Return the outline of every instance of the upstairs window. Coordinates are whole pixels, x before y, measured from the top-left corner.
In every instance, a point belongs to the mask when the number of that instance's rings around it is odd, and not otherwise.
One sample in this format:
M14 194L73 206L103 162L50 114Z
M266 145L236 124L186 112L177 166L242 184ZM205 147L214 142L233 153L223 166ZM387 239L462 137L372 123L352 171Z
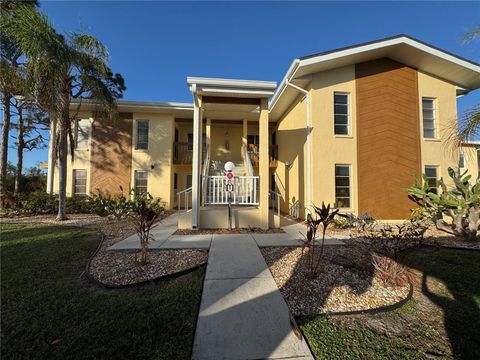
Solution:
M422 98L423 122L423 128L424 138L431 139L436 139L436 122L435 115L436 117L435 110L435 100L431 98Z
M425 175L427 183L429 187L430 192L437 194L438 192L437 182L438 178L438 170L437 166L434 166L428 165L426 166L425 167Z
M342 208L351 208L351 190L350 186L351 182L350 175L350 165L335 165L335 202L337 207Z
M138 194L145 193L149 190L147 190L148 186L148 172L143 170L136 170L135 173L135 192Z
M75 148L80 149L87 149L89 148L89 144L91 125L90 119L80 119L76 121L75 126Z
M86 195L87 193L87 170L83 169L79 170L74 170L73 172L74 188L74 195Z
M149 121L147 120L137 120L137 134L136 145L136 149L141 150L148 150L149 126Z
M349 95L345 93L334 93L334 131L335 135L349 135L350 131L349 126L350 121L349 118Z

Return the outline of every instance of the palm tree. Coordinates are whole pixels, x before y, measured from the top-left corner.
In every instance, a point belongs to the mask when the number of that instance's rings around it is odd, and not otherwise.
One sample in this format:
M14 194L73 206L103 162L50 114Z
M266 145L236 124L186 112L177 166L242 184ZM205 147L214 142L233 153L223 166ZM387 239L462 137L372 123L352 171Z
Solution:
M34 9L27 7L22 7L17 10L15 19L1 24L5 32L13 37L27 57L29 79L33 79L29 85L29 92L43 109L49 112L51 119L57 123L56 141L54 145L55 152L58 156L59 203L58 221L66 219L66 186L68 143L70 143L72 158L74 143L72 133L72 125L76 115L70 113L70 105L72 100L89 99L95 107L95 118L116 115L116 100L122 96L125 89L123 77L119 74L113 74L108 66L109 56L107 49L99 40L90 35L82 33L70 33L64 36L56 32L45 15Z
M11 119L11 101L18 93L21 80L20 69L24 67L20 60L23 54L18 45L12 37L0 29L0 85L1 99L3 110L3 123L1 135L0 154L0 195L4 191L3 186L3 182L7 174L8 144ZM35 0L18 2L20 1L7 0L0 2L0 8L2 20L15 17L16 11L20 5L32 7L37 6L37 1Z
M453 129L453 133L451 136L455 145L460 146L471 139L478 137L480 134L480 104L476 104L471 108L466 110L459 118L458 125L458 129ZM465 43L473 41L480 38L480 26L476 26L465 33L463 39Z

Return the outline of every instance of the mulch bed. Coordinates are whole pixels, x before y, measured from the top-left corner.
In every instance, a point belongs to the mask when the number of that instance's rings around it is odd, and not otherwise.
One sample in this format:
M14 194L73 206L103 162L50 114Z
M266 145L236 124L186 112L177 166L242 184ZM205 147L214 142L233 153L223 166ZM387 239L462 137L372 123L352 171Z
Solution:
M149 252L149 264L141 267L136 260L138 251L107 251L108 247L134 234L131 223L127 220L115 220L91 214L70 214L68 219L60 222L55 219L56 215L43 215L28 217L1 218L3 222L38 224L50 224L70 226L77 226L97 231L103 234L104 240L90 263L90 275L99 282L106 285L129 285L143 282L190 269L206 263L208 258L208 251L204 250L183 249L175 250L157 250ZM166 212L159 221L172 213Z
M409 286L399 287L387 287L375 274L369 255L360 253L349 246L327 246L324 251L320 273L317 278L311 280L308 276L308 269L306 263L306 249L303 256L301 248L286 248L282 247L270 248L262 248L261 251L277 284L293 315L311 315L332 312L360 311L394 304L406 298L409 291Z
M263 233L267 234L272 233L285 233L284 229L278 228L268 229L268 230L257 228L236 228L231 230L225 229L200 229L196 230L186 229L178 229L173 235L200 235L207 234L205 235L214 234L240 234L259 233Z

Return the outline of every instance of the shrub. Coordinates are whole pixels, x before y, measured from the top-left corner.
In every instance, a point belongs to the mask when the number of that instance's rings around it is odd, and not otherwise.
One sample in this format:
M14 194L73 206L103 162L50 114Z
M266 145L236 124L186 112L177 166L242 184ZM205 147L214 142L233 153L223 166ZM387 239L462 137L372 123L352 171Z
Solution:
M325 236L328 226L334 221L335 217L339 212L339 210L335 208L331 208L329 203L326 207L323 201L321 208L314 206L314 215L310 214L307 215L307 233L302 248L302 252L307 248L307 263L309 275L311 278L315 278L318 274L324 249ZM316 255L316 242L315 244L317 229L320 224L322 224L322 242L320 248L320 253Z
M433 192L425 176L423 181L416 181L412 187L406 189L410 199L420 206L429 214L432 221L438 230L469 240L478 240L478 233L480 226L480 179L479 177L473 185L470 181L471 177L466 170L464 173L456 173L452 168L448 168L448 172L454 183L454 187L449 189L441 178L436 184L441 190L439 194Z
M131 194L133 195L133 199L128 198L123 195L119 195L112 197L104 197L100 196L95 200L96 209L96 213L101 216L112 216L118 219L124 218L130 221L138 236L140 241L141 249L139 256L137 260L140 264L144 265L148 263L148 248L151 237L150 232L151 228L164 212L164 208L161 203L160 199L154 199L148 192L142 193L137 193L132 189Z
M390 286L406 286L410 282L414 282L414 277L407 267L388 257L376 254L372 254L372 263L379 277L385 285Z

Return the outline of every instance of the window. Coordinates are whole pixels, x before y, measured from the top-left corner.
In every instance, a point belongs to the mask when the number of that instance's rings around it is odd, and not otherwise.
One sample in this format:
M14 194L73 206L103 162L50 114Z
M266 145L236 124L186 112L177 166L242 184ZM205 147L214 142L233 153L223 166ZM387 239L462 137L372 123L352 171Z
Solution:
M186 189L190 188L191 186L192 188L192 175L190 174L189 173L186 177Z
M351 201L350 178L350 165L335 165L335 198L336 206L340 208L351 208Z
M148 150L149 121L147 120L137 120L137 134L136 149L141 150Z
M349 135L349 113L348 94L342 93L334 93L334 131L335 135Z
M148 185L148 172L143 170L136 170L135 173L135 192L141 194L139 193L144 193L148 191L147 189Z
M80 119L76 121L75 128L75 147L78 149L88 149L89 145L89 143L91 124L90 119Z
M433 139L436 137L435 120L435 100L431 98L422 98L423 120L423 128L424 138Z
M429 186L432 193L438 193L437 180L438 179L437 172L437 166L425 166L425 174L426 180Z
M173 189L174 187L174 193L176 193L178 188L178 174L176 173L174 173L174 184Z
M87 193L87 170L74 170L73 178L74 180L74 195L86 195Z
M459 168L461 169L465 168L465 157L464 152L460 152L459 155Z

